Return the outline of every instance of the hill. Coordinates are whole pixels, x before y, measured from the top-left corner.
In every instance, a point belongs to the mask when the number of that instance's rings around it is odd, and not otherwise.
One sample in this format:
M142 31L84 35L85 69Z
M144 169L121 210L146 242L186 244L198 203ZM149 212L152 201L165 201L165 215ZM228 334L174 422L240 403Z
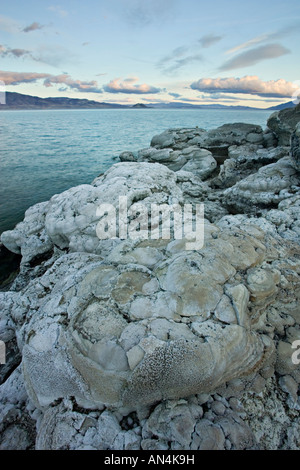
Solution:
M6 105L0 105L0 110L23 110L38 109L116 109L120 108L125 109L145 109L149 108L172 109L215 109L234 110L238 111L243 110L256 110L275 111L294 107L295 105L292 101L268 108L256 108L244 106L228 106L219 104L199 105L183 102L162 102L149 105L138 103L132 106L113 103L101 102L85 99L80 99L64 97L56 97L42 98L35 96L27 95L14 92L6 92Z

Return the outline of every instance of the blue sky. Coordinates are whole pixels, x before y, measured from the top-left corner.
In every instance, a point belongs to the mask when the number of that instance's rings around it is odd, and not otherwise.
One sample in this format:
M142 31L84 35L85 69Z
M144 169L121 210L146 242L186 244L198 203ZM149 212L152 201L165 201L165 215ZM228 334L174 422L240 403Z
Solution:
M295 82L300 80L299 42L300 36L300 0L291 0L285 3L281 0L254 0L247 2L232 0L85 0L62 0L57 2L36 0L2 2L0 14L0 80L5 82L7 90L44 97L51 96L65 96L126 104L177 101L199 104L219 103L230 105L241 104L265 108L289 100L299 85Z

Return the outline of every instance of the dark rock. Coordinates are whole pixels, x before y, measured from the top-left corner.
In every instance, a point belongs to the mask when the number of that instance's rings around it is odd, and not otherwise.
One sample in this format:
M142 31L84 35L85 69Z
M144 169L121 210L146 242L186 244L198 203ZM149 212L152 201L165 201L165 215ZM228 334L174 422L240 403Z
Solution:
M276 112L272 114L267 122L267 126L273 132L275 136L278 140L278 145L285 146L289 146L290 142L291 136L298 122L300 122L300 103L294 108L289 109L285 109Z
M296 128L291 137L291 155L294 160L296 169L300 172L300 122L299 122L296 127Z

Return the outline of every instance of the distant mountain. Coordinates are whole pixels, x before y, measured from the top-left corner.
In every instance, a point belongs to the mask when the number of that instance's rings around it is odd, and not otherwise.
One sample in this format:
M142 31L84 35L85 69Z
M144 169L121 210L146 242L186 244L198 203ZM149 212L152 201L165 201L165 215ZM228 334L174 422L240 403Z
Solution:
M157 103L150 105L154 108L177 109L212 109L239 110L255 110L272 111L279 110L287 108L291 108L296 105L292 102L284 103L273 107L267 108L260 108L244 106L231 106L218 104L200 105L195 105L190 103L182 102L177 102Z
M132 108L141 109L148 108L150 107L142 103L138 103L134 105L133 104Z
M218 104L214 104L204 105L206 104L201 105L197 105L189 103L176 101L178 102L155 103L151 105L153 108L176 109L222 109L229 110L227 109L238 110L253 110L262 109L260 108L253 108L245 106L230 106Z
M101 102L84 99L77 99L65 97L43 98L35 96L26 95L14 92L6 92L6 105L0 105L0 110L13 110L22 109L26 110L35 109L116 109L120 108L125 109L145 109L149 108L172 109L219 109L240 111L241 110L262 110L262 108L256 108L244 106L228 106L219 104L197 105L185 102L175 101L177 102L166 102L150 104L137 103L137 104L131 106L112 103ZM272 107L263 109L265 111L274 111L294 107L295 105L292 101Z
M84 99L77 99L65 97L43 98L12 92L6 92L6 105L0 105L0 110L15 109L27 109L25 110L34 109L100 109L123 108L128 108L128 106L95 101Z
M285 103L275 106L268 108L268 110L273 111L271 110L277 111L275 110L280 110L284 109L291 108L295 107L297 105L292 101Z

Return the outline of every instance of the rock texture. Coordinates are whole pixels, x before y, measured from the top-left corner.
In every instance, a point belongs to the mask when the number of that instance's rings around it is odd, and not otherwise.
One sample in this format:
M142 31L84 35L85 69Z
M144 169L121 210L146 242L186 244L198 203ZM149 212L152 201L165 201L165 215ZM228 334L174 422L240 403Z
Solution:
M295 129L296 125L300 120L300 103L295 108L287 109L279 111L274 112L270 117L267 123L268 128L272 131L278 140L278 145L289 146L290 142L291 135Z
M153 138L150 147L136 153L127 150L120 157L121 161L91 183L72 188L28 209L22 222L0 238L6 248L22 256L20 271L14 281L0 291L0 339L6 342L8 351L6 369L1 369L0 430L0 449L75 450L207 450L298 449L300 445L299 365L292 361L293 343L300 340L300 250L299 124L291 133L289 143L280 133L284 126L290 128L297 110L291 115L279 114L275 133L271 118L268 129L242 123L226 125L208 132L202 129L171 129ZM204 203L204 246L197 250L186 250L186 238L144 236L151 226L140 218L143 210L150 211L154 204L172 204L179 208ZM116 217L116 236L100 240L96 230L105 215L97 210L101 204L110 204ZM129 223L139 227L133 239L120 236L122 207L118 205L120 196L127 197ZM157 217L155 226L165 229L166 220Z

